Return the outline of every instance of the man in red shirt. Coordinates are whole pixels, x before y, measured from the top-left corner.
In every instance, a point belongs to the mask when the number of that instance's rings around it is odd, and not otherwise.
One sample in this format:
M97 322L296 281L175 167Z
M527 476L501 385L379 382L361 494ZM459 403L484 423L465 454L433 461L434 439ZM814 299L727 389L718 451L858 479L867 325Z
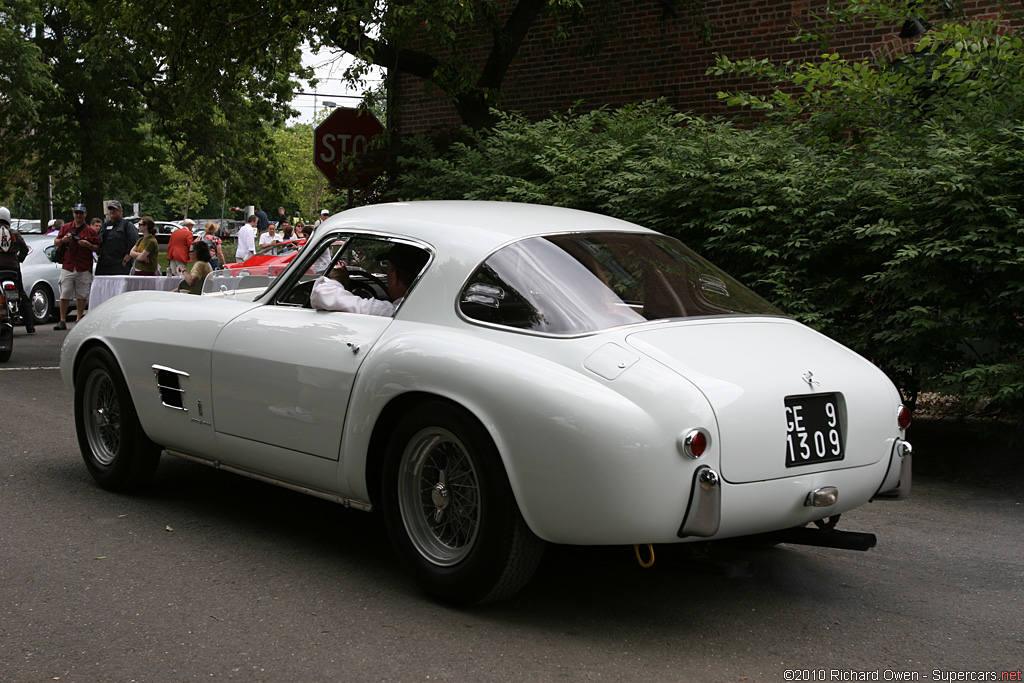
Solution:
M190 260L189 249L193 242L193 236L192 229L195 222L187 218L182 221L183 227L174 230L169 239L167 250L168 267L167 274L181 277L187 269L187 265Z
M99 251L100 241L97 231L90 225L86 224L86 206L80 203L73 207L73 221L62 226L54 242L58 249L64 246L64 254L61 260L62 268L59 280L60 298L60 319L54 330L66 330L66 320L71 298L76 298L77 321L81 321L85 314L85 310L93 278L93 252Z

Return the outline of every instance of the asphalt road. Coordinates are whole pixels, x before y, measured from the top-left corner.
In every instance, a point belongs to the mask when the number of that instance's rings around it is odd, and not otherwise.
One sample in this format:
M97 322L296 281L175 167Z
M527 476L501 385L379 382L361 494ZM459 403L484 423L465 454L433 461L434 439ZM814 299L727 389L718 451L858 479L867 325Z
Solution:
M754 562L753 577L729 580L720 567L688 560L675 548L659 547L653 568L638 567L631 548L550 548L536 578L509 602L477 609L452 609L426 599L400 571L377 517L172 458L164 457L153 486L141 495L115 495L94 486L78 455L70 396L56 370L61 334L42 324L33 338L18 330L13 357L0 371L0 682L241 681L680 681L985 680L963 674L1018 672L1024 664L1024 491L1020 451L981 448L959 428L920 428L914 496L907 501L873 504L843 516L840 528L877 533L880 545L867 553L792 546L723 553L717 559Z

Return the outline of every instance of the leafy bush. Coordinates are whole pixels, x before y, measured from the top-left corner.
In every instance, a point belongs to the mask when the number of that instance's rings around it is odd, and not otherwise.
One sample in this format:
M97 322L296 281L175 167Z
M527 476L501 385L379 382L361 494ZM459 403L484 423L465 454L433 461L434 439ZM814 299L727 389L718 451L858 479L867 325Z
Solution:
M573 207L612 215L679 237L789 313L870 358L890 375L912 405L921 388L939 389L990 402L993 408L1024 408L1024 127L1019 118L1024 98L1006 74L1022 82L1020 41L952 26L944 35L950 40L925 45L934 57L896 77L873 64L849 65L826 54L820 63L785 69L721 62L719 68L758 71L784 83L768 97L727 96L771 112L765 123L749 129L674 112L659 101L533 122L505 113L494 128L439 152L421 139L417 153L403 159L397 194L407 199L446 198L517 201ZM995 112L990 105L995 87L1003 99ZM992 73L971 79L961 75L986 70Z

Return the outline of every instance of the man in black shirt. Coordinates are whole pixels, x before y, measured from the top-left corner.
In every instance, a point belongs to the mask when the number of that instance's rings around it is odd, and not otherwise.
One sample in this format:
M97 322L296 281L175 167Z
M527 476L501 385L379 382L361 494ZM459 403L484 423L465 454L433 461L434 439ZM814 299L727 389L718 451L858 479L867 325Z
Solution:
M99 258L95 270L95 275L127 275L130 270L128 254L135 245L138 238L138 231L135 225L123 217L121 204L117 201L111 201L108 206L109 219L101 226L99 233L100 241Z

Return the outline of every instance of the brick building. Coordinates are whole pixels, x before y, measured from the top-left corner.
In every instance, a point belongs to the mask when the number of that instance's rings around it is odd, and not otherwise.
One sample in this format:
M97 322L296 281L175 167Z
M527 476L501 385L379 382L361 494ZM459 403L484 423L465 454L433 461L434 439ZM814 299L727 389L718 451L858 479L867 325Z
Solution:
M719 52L732 59L769 58L775 62L816 60L822 51L817 42L792 42L799 26L816 27L814 15L825 14L827 0L705 0L706 16L713 27L709 43L704 44L688 10L675 10L674 0L621 0L617 29L601 52L587 57L581 53L595 35L586 26L571 31L568 40L553 40L554 22L541 20L532 28L504 80L500 105L505 109L519 111L532 118L542 118L552 111L565 111L578 102L580 111L663 97L676 109L704 114L726 112L716 97L720 90L751 89L755 84L705 74ZM437 88L421 79L402 74L392 80L389 118L399 134L412 135L459 125L459 117ZM877 58L890 61L913 50L915 38L901 38L902 21L889 26L853 25L832 39L832 48L847 59ZM964 12L976 16L996 16L997 8L993 3L963 0ZM480 63L487 56L480 50Z

